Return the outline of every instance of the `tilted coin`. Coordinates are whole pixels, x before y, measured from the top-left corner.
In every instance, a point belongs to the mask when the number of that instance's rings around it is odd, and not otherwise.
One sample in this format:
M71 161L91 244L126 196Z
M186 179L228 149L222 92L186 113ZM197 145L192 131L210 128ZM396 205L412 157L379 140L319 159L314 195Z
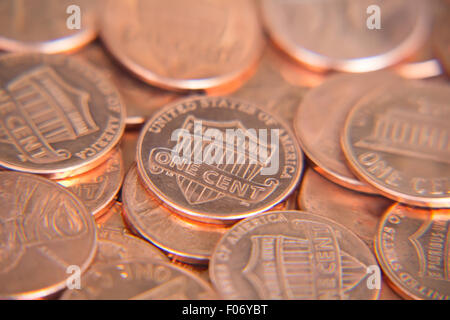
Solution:
M144 123L156 111L164 105L182 96L179 94L163 90L149 85L136 78L129 73L112 60L110 56L106 54L105 49L98 43L93 43L82 50L76 55L99 68L117 87L123 99L127 115L126 122L127 126L140 125Z
M364 72L378 70L399 62L420 47L425 39L429 26L426 2L419 0L363 0L359 1L347 0L316 0L296 1L262 0L262 15L267 30L274 42L295 59L317 69L331 69L349 72ZM377 15L383 15L379 19L379 29L377 25Z
M405 78L410 79L422 79L434 77L441 75L443 71L441 66L433 51L433 44L432 37L429 36L424 44L415 52L402 63L394 68L395 72ZM425 2L429 5L431 15L432 34L442 32L440 29L445 28L444 24L439 22L439 18L446 10L450 10L450 7L442 0L429 0Z
M170 207L191 219L207 222L230 224L240 219L254 215L269 209L285 199L295 188L301 175L303 164L302 154L296 141L289 128L271 115L254 104L227 97L207 97L197 96L167 106L152 118L143 129L138 142L137 156L138 170L146 186Z
M136 166L133 166L128 173L123 186L122 197L124 205L124 213L127 221L136 232L159 248L168 253L171 258L188 263L199 264L204 264L208 262L215 246L222 236L228 230L225 227L195 222L184 219L166 209L157 201L155 197L148 192L142 184L139 178Z
M309 167L304 174L298 199L300 209L338 222L353 232L372 249L379 219L385 211L393 202L381 196L368 195L352 191L341 187L329 181L311 169Z
M377 191L366 183L359 180L350 170L347 166L344 155L341 149L339 138L347 115L356 102L377 86L385 85L389 82L395 81L396 77L386 72L378 72L371 74L363 74L359 75L343 74L332 76L319 86L309 91L299 105L294 121L295 132L305 154L310 159L315 170L334 182L352 190L369 193L377 193Z
M376 241L376 252L379 263L396 291L405 298L418 299L450 300L449 274L450 260L450 235L449 231L450 223L450 209L422 209L396 204L387 211L381 220L378 229Z
M67 290L60 299L65 300L121 300L125 299L132 300L194 300L215 299L215 294L211 287L206 282L196 275L172 264L154 260L138 259L140 260L124 260L114 263L98 265L82 276L83 285L80 290Z
M367 246L354 234L344 227L326 218L299 211L281 211L266 213L246 219L238 223L229 230L217 245L210 263L210 277L220 296L226 299L375 299L379 296L379 289L369 289L367 267L376 265L376 260Z
M237 80L245 75L254 67L261 53L263 45L262 34L253 0L228 0L187 2L183 0L140 0L129 2L114 0L107 5L101 32L101 36L106 46L121 63L143 80L163 88L185 90L194 90L216 88Z
M127 130L124 134L122 139L121 142L121 147L123 151L123 155L124 161L125 172L128 172L132 166L136 163L136 157L137 143L139 138L140 132L139 130Z
M422 82L404 81L379 89L358 102L347 117L342 136L342 145L344 153L350 165L356 174L374 187L385 196L398 201L420 206L433 207L450 207L450 129L448 120L450 116L450 86L443 84Z
M19 54L10 54L0 56L0 165L9 169L45 175L51 178L59 179L83 173L102 163L120 139L124 129L125 112L119 94L114 86L98 70L78 59L61 55Z
M437 25L437 29L433 36L433 45L437 57L441 63L448 76L450 76L450 14L449 10L450 4L448 4L447 9L442 15L436 23Z
M124 176L124 170L122 156L122 152L117 147L105 162L99 166L83 174L62 180L56 180L57 183L67 188L77 196L85 205L88 210L92 215L99 216L105 213L112 205L121 187Z
M78 266L80 271L84 272L94 257L96 246L96 230L94 220L82 203L63 187L43 178L27 174L12 172L0 172L0 196L1 200L0 217L0 297L4 299L32 299L47 296L65 288L67 279L72 275L67 272L69 266Z
M74 50L92 41L97 36L97 1L76 0L76 2L67 0L35 0L31 1L27 0L2 0L0 4L0 49L18 52L37 52L50 54Z
M238 90L231 95L231 96L243 99L257 103L271 113L276 114L288 124L293 129L293 121L296 110L302 99L307 89L292 85L285 80L280 73L279 69L273 59L270 53L266 51L256 73Z

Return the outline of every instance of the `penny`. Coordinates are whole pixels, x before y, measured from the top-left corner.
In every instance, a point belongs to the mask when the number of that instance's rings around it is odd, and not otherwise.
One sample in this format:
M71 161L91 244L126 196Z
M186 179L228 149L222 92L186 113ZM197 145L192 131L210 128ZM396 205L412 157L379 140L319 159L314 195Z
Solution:
M411 79L422 79L434 77L441 75L443 71L433 51L432 37L428 37L424 44L413 54L402 63L394 68L394 71L404 78ZM426 2L430 9L432 24L432 34L443 32L439 29L444 28L444 24L438 22L440 16L450 8L443 0L431 0Z
M217 245L210 264L210 276L213 284L222 298L229 299L300 299L378 299L379 289L369 289L367 267L376 265L376 260L366 245L351 231L329 219L301 211L281 211L265 213L239 222L228 231Z
M425 39L429 28L428 13L427 7L422 0L365 0L361 1L343 0L318 0L295 1L262 0L262 15L267 31L275 43L288 54L298 61L316 69L322 70L331 69L348 72L365 72L378 70L389 66L401 61L421 46ZM377 12L381 15L379 29L376 25ZM370 8L370 14L367 13Z
M61 55L18 54L0 56L0 165L13 170L46 175L54 179L60 179L83 173L102 163L120 139L124 129L125 112L119 94L113 85L98 70L78 59Z
M142 184L139 178L136 166L133 166L130 170L125 179L122 194L125 218L135 231L144 238L152 243L157 247L168 253L171 258L187 263L196 264L207 264L216 244L227 230L225 227L195 222L184 219L166 209L148 192Z
M450 4L447 4L447 8L442 14L436 23L437 27L432 40L435 53L447 75L450 76L450 11Z
M124 260L108 264L97 265L84 275L82 277L83 287L79 290L67 290L60 299L65 300L121 300L125 299L132 300L194 300L215 299L215 294L209 285L198 276L181 268L168 263L155 260L143 259L137 260Z
M110 81L116 85L123 98L127 116L126 121L127 126L132 126L144 124L147 119L157 110L166 104L182 96L179 94L163 90L149 85L141 81L133 76L123 68L113 61L106 53L104 48L98 43L93 43L82 50L76 55L94 65L101 70Z
M302 149L310 160L314 169L332 181L340 185L353 190L369 193L377 193L377 191L366 183L359 180L348 168L340 144L339 138L347 115L356 102L376 87L396 80L395 76L384 71L371 74L341 74L332 76L319 86L310 90L299 105L294 121L294 128Z
M82 203L63 187L55 183L40 177L27 174L12 172L0 172L0 196L2 205L0 209L0 298L5 299L33 299L50 295L66 287L66 280L72 275L67 272L69 266L77 265L83 273L94 257L96 246L96 230L94 220Z
M338 222L353 232L372 249L374 244L374 240L379 219L388 207L392 205L392 201L380 196L368 195L345 189L331 182L320 175L313 170L308 168L304 174L298 199L298 204L300 209Z
M90 213L95 216L100 216L106 212L112 205L121 187L124 176L124 171L122 157L122 152L117 148L105 162L99 166L83 174L62 180L56 180L57 183L67 188L72 192L83 202Z
M5 0L0 2L0 49L17 52L37 52L49 54L71 51L83 46L95 39L98 30L96 18L96 1L77 0L75 5L73 1L65 0L36 0L32 1L24 0Z
M188 264L182 262L175 259L171 260L171 263L175 265L185 269L198 275L209 284L211 284L211 281L209 277L209 272L207 266L196 265Z
M228 84L246 76L258 61L263 47L263 38L254 4L252 0L228 0L187 2L182 0L170 0L162 2L158 0L140 0L127 2L115 0L110 2L106 9L101 32L101 36L106 46L120 62L144 81L162 88L180 90L196 90L217 88Z
M295 112L307 89L305 87L301 88L290 84L283 78L277 66L273 61L269 52L266 52L254 76L238 90L231 95L231 96L243 99L257 103L268 111L278 115L283 120L293 129L293 121Z
M376 241L376 251L378 260L384 272L392 283L395 290L403 297L413 299L449 300L450 296L449 275L449 241L450 209L440 210L424 209L409 207L400 204L396 204L387 211L381 220L378 229Z
M227 97L207 97L197 96L167 106L153 117L144 127L138 141L137 158L139 172L146 186L160 199L178 213L191 219L206 222L228 224L267 210L284 200L295 188L301 175L303 164L302 154L296 141L289 128L271 115L254 104Z
M450 179L449 126L450 108L448 104L450 100L450 87L445 84L426 82L411 82L403 81L381 88L359 101L348 115L342 135L342 147L349 164L356 174L374 187L381 193L387 197L398 201L418 206L435 207L450 207Z
M121 147L123 151L125 172L128 172L133 165L135 164L136 160L136 156L137 144L140 133L140 130L127 130L124 134L121 143Z

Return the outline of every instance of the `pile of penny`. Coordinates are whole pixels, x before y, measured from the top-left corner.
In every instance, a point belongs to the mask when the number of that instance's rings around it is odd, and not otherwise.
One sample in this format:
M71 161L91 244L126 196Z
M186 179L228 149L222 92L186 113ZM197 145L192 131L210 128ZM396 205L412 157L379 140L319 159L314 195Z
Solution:
M445 0L285 0L171 0L101 1L3 0L0 4L0 294L0 299L418 299L449 300L450 292L450 2Z

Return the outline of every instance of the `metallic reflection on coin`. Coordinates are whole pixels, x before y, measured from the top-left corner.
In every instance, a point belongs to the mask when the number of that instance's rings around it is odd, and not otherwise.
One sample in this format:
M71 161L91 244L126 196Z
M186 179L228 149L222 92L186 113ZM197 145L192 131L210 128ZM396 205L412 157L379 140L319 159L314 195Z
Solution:
M127 126L140 125L144 123L157 110L164 105L182 96L179 94L163 90L149 85L141 81L130 74L126 70L115 63L105 52L103 47L98 43L94 43L85 48L77 54L81 58L86 60L101 70L117 87L123 98L127 113L126 122Z
M49 54L71 51L85 45L94 39L97 34L96 8L98 1L77 0L76 2L69 0L2 0L0 3L0 49L17 52L37 52ZM75 26L79 7L79 29L67 27L69 22ZM75 4L78 8L69 7ZM70 8L70 14L67 12Z
M133 166L130 170L126 177L122 193L125 217L129 224L136 232L159 248L165 251L172 257L182 262L197 264L204 264L208 262L215 246L227 229L224 227L190 221L182 218L163 207L150 193L146 191L139 178L136 166Z
M386 72L378 72L371 74L343 74L332 76L321 85L308 92L299 106L294 121L294 126L296 134L304 152L311 161L314 169L327 178L340 185L353 190L369 193L378 193L375 189L357 179L347 166L344 155L341 149L339 138L347 115L356 102L376 87L396 79L396 77Z
M136 160L136 156L137 144L140 133L140 130L127 130L124 134L122 139L121 142L121 148L123 152L123 156L124 162L125 172L128 172L133 165L135 164Z
M314 0L298 1L262 0L262 7L263 18L267 30L274 42L295 59L317 69L331 69L348 72L364 72L378 70L399 62L420 47L424 41L429 28L426 2L419 0ZM367 24L369 19L367 12L368 7L374 5L379 6L382 15L380 29L370 29Z
M98 70L78 59L61 55L19 54L10 54L0 56L0 165L13 170L46 175L51 178L60 179L83 173L102 163L121 138L124 128L125 113L119 94L113 85Z
M231 96L239 98L257 103L268 111L279 116L282 119L293 129L293 123L294 115L307 89L292 85L286 81L280 73L279 69L273 60L269 52L266 52L256 72L251 79L235 92Z
M47 296L65 288L68 277L67 268L72 265L79 266L83 273L94 258L96 247L96 230L94 220L82 203L63 187L46 179L27 174L11 172L0 172L0 196L1 200L0 217L0 298L7 299L32 299Z
M300 209L325 217L338 222L353 232L372 249L378 221L381 216L392 203L392 201L380 196L367 195L355 192L341 187L327 180L311 169L309 167L304 174L298 199Z
M123 205L119 202L115 202L109 210L104 214L96 218L97 229L117 232L124 234L133 234L129 228L123 218Z
M449 240L450 210L446 209L439 210L412 208L397 203L389 209L380 221L376 242L376 253L381 266L396 291L405 298L416 299L449 300L450 296L449 276L450 254Z
M139 172L146 186L164 202L179 213L191 219L211 223L229 224L246 217L252 216L269 209L284 200L295 188L301 175L303 164L302 154L295 138L289 128L271 115L253 104L227 97L205 97L197 96L167 106L152 118L143 129L138 142L137 159Z
M385 196L401 202L419 206L434 207L450 207L450 129L448 120L450 116L450 86L436 83L427 82L403 81L385 86L360 100L348 115L342 136L342 147L349 164L359 177L369 183Z
M210 277L220 296L226 299L331 299L378 299L379 289L369 289L367 268L376 264L376 260L367 246L352 232L331 220L301 211L282 211L262 214L242 221L231 228L216 246L210 265Z
M122 300L126 299L131 300L194 300L215 299L215 294L210 286L198 276L181 268L168 263L155 260L150 260L140 259L138 260L124 260L114 263L97 265L84 275L82 277L83 287L79 290L67 290L61 298L63 300Z
M121 151L117 147L105 162L99 166L81 175L61 180L57 180L56 182L67 188L77 196L85 205L88 210L92 215L99 216L105 213L112 205L121 187L124 176L124 171Z
M433 43L436 55L442 65L448 76L450 76L450 8L450 4L447 4L447 8L441 16L436 23L437 24L436 31L433 35Z
M112 0L107 6L101 32L101 37L112 54L125 66L143 80L163 88L183 90L196 90L220 87L243 77L257 62L263 47L262 33L253 1L247 0L224 0L187 2L183 0L147 0L127 1Z

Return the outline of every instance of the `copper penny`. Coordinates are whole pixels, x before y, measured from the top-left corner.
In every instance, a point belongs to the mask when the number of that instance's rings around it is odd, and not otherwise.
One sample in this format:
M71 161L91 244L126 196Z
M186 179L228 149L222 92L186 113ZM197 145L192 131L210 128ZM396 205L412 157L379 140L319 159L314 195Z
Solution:
M289 83L283 78L277 65L273 60L268 50L264 55L256 73L238 90L231 95L231 96L243 99L257 103L268 111L279 116L283 120L293 129L293 121L296 110L308 88L295 86Z
M128 172L133 165L135 164L136 160L136 156L137 144L140 133L140 131L138 130L127 130L124 134L121 143L121 149L123 150L123 154L124 162L125 172Z
M0 165L9 169L45 175L51 178L59 179L83 173L102 163L120 139L124 129L125 112L119 94L113 85L98 70L78 59L61 55L18 54L0 56Z
M179 216L171 212L158 203L155 197L148 192L142 184L139 178L136 166L132 166L125 180L122 195L125 218L131 226L138 234L169 254L170 257L183 262L195 264L204 264L208 262L215 246L227 229L224 227L190 221Z
M105 162L99 166L83 174L62 180L56 180L57 183L67 188L72 192L83 202L90 213L96 216L99 216L105 213L112 205L121 187L124 176L124 170L122 156L122 152L117 147Z
M383 197L379 196L366 195L343 188L335 184L324 178L309 167L304 174L298 199L298 204L301 209L316 215L322 216L338 222L353 232L371 248L373 247L376 230L379 219L385 211L393 202Z
M34 175L12 172L0 172L0 196L1 200L0 217L0 298L7 299L33 299L50 295L64 288L67 280L71 274L67 272L69 266L77 265L83 273L94 258L96 247L96 230L94 220L82 203L63 187L46 179Z
M311 160L313 168L330 180L352 190L369 193L377 193L377 191L366 183L359 180L350 170L347 166L344 155L341 149L339 138L347 115L356 102L376 87L396 79L392 74L385 72L376 72L378 73L357 75L349 74L343 74L331 76L319 86L309 91L299 105L294 122L295 132L305 154Z
M421 47L402 63L394 68L395 72L401 76L408 79L422 79L440 76L443 71L441 66L433 51L433 44L432 37L428 37L425 43ZM450 8L443 0L429 0L423 3L428 4L431 14L431 20L432 29L431 34L443 32L439 29L445 28L445 24L439 22L439 18ZM450 27L450 25L446 27Z
M195 90L216 88L238 80L252 69L260 56L263 46L262 34L254 4L252 0L220 0L214 1L204 0L192 2L181 0L169 0L163 1L155 0L119 1L110 1L105 11L105 15L101 31L101 36L107 47L120 62L143 80L163 88L183 90Z
M124 260L108 264L97 265L84 275L82 277L83 287L79 290L67 290L61 298L63 300L155 300L194 300L215 299L215 294L209 285L198 276L172 264L154 260L138 259L140 260Z
M447 75L450 76L450 4L447 4L447 8L443 12L439 19L437 20L435 33L433 35L433 46L435 53Z
M190 98L167 106L152 118L143 129L138 142L137 157L139 173L148 188L169 206L181 214L198 221L229 224L246 217L252 216L269 209L285 199L295 188L301 175L303 164L302 154L294 136L287 126L254 104L227 97L199 97Z
M356 174L374 187L385 196L398 201L420 206L433 207L450 207L450 133L448 120L450 116L450 89L449 85L427 82L414 82L401 81L379 89L358 102L347 117L342 136L342 148L350 165Z
M364 72L378 70L399 62L420 47L424 41L429 28L428 23L427 7L422 0L363 0L359 1L347 0L317 0L295 1L264 0L261 2L263 19L267 30L274 42L287 53L298 61L306 64L316 69L331 69L348 72ZM369 6L378 6L381 16L380 29L369 29L368 24L371 19L367 13Z
M376 243L376 252L379 263L396 291L405 298L416 299L450 300L449 273L450 255L449 242L450 210L437 210L408 207L397 203L387 211L381 220L378 229Z
M113 61L109 55L107 55L103 47L98 43L93 43L79 52L78 56L94 65L101 70L110 81L116 85L123 98L127 116L126 121L127 126L134 126L144 124L147 119L160 108L166 104L182 96L179 94L167 91L148 85L132 75Z
M76 2L68 0L35 0L31 1L27 0L4 0L0 2L0 49L17 52L38 52L47 54L71 51L80 47L92 41L97 35L97 1L77 0ZM71 26L77 27L76 14L79 13L79 29L75 28L68 28Z
M367 246L351 231L331 220L315 215L299 211L282 211L262 214L239 222L229 230L217 245L210 264L210 277L220 296L227 299L378 299L379 289L369 289L367 268L376 264L376 260Z

